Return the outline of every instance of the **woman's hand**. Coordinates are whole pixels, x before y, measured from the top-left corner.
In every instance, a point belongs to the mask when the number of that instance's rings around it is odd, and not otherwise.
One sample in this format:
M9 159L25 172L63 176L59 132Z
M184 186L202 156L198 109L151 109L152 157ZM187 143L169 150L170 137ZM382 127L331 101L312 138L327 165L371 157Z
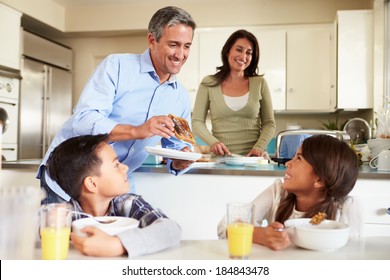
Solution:
M81 237L72 232L71 237L72 242L76 249L85 255L89 256L106 257L111 257L123 255L126 251L121 242L119 238L115 236L111 236L105 233L99 229L95 227L86 227L80 231L87 233L88 237Z
M286 231L277 231L274 229L282 229L285 227L281 223L277 222L273 222L267 227L255 227L254 232L253 239L253 243L259 244L267 247L273 250L280 250L285 248L289 246L291 242L288 235Z
M220 156L228 155L229 157L231 154L231 153L227 147L226 147L224 143L220 142L216 142L210 147L210 151L215 155Z
M261 150L257 149L253 149L245 156L250 157L262 157L266 158L267 154L267 153Z

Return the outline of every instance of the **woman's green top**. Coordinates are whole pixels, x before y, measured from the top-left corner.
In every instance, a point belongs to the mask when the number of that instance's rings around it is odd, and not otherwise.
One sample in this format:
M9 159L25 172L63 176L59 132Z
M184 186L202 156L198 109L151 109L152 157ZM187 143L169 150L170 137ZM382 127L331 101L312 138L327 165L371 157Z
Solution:
M232 153L245 155L253 149L265 151L269 142L274 135L276 126L275 121L271 97L267 83L263 77L259 76L249 78L249 96L247 104L241 109L237 111L230 109L225 102L222 91L221 85L214 86L210 86L214 80L210 76L206 76L202 81L199 87L196 98L192 119L192 126L194 134L210 146L217 142L223 142ZM211 133L205 123L209 111L212 127Z

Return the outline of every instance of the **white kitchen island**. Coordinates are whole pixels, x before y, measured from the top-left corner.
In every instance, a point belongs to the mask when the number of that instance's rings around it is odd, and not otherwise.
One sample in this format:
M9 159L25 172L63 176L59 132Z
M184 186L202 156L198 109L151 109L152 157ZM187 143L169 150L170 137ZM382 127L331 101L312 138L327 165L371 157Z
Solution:
M223 165L195 168L183 175L177 176L168 173L165 165L143 165L134 174L136 185L136 192L142 196L155 207L162 209L169 217L179 223L182 229L182 240L204 240L217 239L217 224L225 213L227 203L231 201L240 201L249 202L277 178L283 178L285 168L267 165L256 168L246 167L230 167ZM351 195L358 196L363 202L366 222L365 235L370 236L390 236L390 215L386 212L390 206L390 173L372 171L365 165L360 171L358 181ZM34 178L40 161L25 161L23 162L3 162L3 169L1 173L1 183L9 185L35 185L39 188L39 181Z

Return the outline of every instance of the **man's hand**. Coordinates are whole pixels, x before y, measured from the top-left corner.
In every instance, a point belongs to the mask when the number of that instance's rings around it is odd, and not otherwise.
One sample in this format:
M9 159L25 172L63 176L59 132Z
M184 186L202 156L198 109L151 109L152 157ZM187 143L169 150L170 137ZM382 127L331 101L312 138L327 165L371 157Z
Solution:
M196 161L182 160L176 159L172 159L171 168L175 170L181 170L185 169L191 165L191 164L195 162ZM186 152L192 152L189 147L185 146L181 151Z
M175 136L174 131L174 124L172 120L168 117L166 116L155 116L146 121L145 123L140 126L137 127L137 133L140 137L140 139L143 139L151 137L157 135L168 139L173 136Z
M139 126L135 126L128 124L120 124L116 125L110 133L110 141L120 141L140 139L145 139L156 135L165 138L169 139L170 137L175 136L174 131L174 126L173 122L169 117L165 116L154 116L141 125Z

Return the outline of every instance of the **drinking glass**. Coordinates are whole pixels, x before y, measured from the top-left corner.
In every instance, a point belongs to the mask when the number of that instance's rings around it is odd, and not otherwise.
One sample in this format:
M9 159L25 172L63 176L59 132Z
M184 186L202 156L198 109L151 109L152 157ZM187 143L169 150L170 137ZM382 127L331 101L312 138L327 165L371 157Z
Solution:
M42 206L40 210L40 231L42 255L42 259L47 260L62 260L67 258L69 248L72 216L71 205L64 203L50 203Z
M229 257L233 259L248 259L251 252L252 243L254 226L253 223L254 208L252 204L242 203L228 203L227 208L227 231L228 239Z

